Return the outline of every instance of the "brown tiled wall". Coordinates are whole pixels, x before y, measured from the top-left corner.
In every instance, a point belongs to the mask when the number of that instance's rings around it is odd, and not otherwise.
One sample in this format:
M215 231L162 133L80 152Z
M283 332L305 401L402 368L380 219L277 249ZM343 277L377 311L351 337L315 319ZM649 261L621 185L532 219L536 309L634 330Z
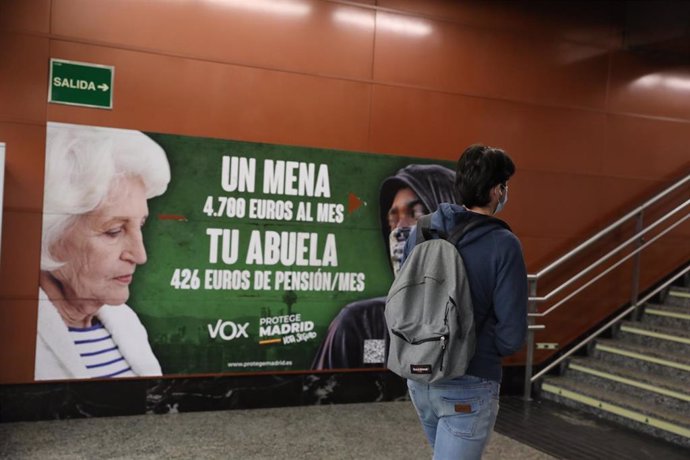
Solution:
M690 169L690 86L650 84L649 75L669 77L676 82L690 82L690 66L668 64L622 50L622 2L546 2L407 0L350 1L294 0L298 14L276 14L258 6L271 1L204 0L196 1L140 0L6 0L0 3L0 141L7 143L0 292L0 383L32 381L46 120L138 129L156 132L453 160L468 143L482 142L508 149L520 169L512 182L510 203L503 215L522 240L530 272L534 272ZM49 58L84 61L116 66L113 111L46 104ZM630 267L596 287L585 299L550 318L536 340L566 342L626 299ZM688 225L643 258L645 286L689 257Z

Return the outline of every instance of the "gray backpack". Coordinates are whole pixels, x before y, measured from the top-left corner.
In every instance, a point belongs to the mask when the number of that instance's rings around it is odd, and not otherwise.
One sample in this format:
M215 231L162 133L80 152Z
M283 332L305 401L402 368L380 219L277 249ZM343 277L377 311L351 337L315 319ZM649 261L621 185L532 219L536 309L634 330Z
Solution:
M449 237L430 228L431 214L419 218L416 230L416 244L390 288L386 301L385 314L390 340L387 368L402 377L426 383L435 383L464 375L475 350L475 327L472 300L463 260L455 245L468 231L481 225L496 223L507 228L506 224L500 220L486 216L477 216L464 225L456 227Z

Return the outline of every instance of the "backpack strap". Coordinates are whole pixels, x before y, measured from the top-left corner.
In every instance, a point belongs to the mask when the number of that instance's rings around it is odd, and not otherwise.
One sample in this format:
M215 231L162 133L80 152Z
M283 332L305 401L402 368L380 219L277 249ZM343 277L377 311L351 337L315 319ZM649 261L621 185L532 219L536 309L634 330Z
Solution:
M440 238L445 238L445 234L435 229L431 228L431 214L425 214L417 220L417 237L415 240L415 244L418 244L424 241L428 240L433 239L435 234L442 237Z
M500 219L490 216L474 213L468 220L467 220L461 224L456 226L447 239L450 242L455 245L470 231L478 227L486 225L496 225L506 229L512 232L512 231L508 224Z

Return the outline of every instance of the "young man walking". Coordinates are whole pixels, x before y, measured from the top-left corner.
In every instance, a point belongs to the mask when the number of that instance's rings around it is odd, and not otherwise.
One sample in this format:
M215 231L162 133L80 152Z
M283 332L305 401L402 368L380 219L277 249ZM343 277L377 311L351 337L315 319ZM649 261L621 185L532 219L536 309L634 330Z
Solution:
M472 297L476 330L476 350L464 376L430 385L408 379L409 392L425 433L433 449L435 459L480 459L494 426L498 411L500 383L502 377L501 358L519 350L524 342L527 329L527 275L520 242L512 232L503 226L491 222L470 229L458 242L456 247L463 259ZM468 221L494 216L506 205L508 197L508 181L515 172L515 165L503 150L482 145L472 145L465 150L458 161L455 179L455 190L459 204L442 203L432 216L431 228L450 235L454 228ZM413 249L416 238L410 234L404 252L405 259Z

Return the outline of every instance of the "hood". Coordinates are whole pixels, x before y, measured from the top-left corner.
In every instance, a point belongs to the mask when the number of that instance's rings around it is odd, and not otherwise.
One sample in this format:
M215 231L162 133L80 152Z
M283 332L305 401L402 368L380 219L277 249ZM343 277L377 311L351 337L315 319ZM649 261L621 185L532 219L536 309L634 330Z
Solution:
M471 243L484 235L497 229L505 228L511 230L507 223L495 217L488 216L470 211L460 205L444 203L440 205L438 209L432 216L431 227L448 234L458 225L471 219L482 218L489 220L490 224L483 224L469 231L461 240L463 246Z
M413 190L429 213L436 211L441 203L456 203L454 188L455 172L447 167L434 164L411 164L397 171L395 175L386 178L382 183L380 189L379 211L380 215L380 224L385 244L387 257L389 257L388 241L389 233L387 214L398 191L403 188L408 187Z

